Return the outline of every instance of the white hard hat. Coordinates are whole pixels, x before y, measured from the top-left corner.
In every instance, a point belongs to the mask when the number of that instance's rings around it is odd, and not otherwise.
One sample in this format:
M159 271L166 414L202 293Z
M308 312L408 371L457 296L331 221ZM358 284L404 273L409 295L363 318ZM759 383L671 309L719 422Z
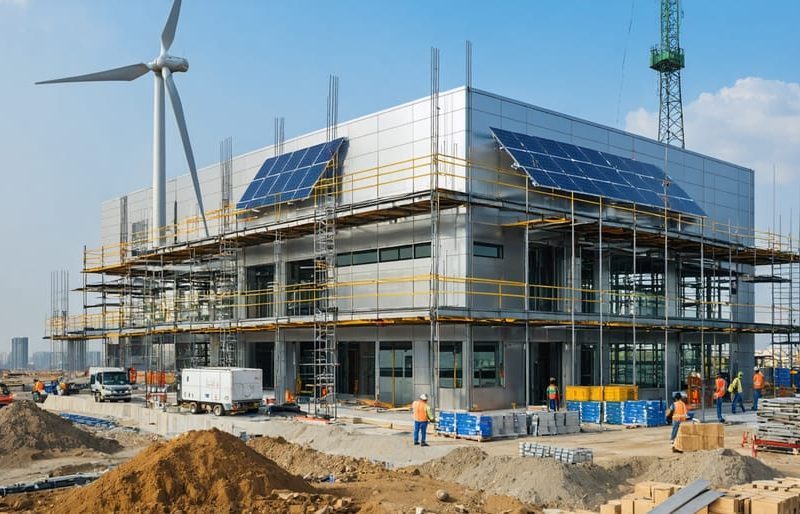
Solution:
M420 395L419 399L425 401L429 400L427 394L424 393Z
M754 369L754 371L759 371L759 367L757 366L755 366Z

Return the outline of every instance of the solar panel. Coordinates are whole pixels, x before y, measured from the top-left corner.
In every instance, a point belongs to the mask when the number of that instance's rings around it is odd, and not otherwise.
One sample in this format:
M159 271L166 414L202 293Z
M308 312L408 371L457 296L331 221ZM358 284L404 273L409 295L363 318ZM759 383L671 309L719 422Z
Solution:
M535 186L605 197L615 200L663 209L665 184L667 193L667 208L674 211L699 216L706 216L704 212L685 190L675 183L658 166L611 154L570 144L490 127L494 137L514 161L515 167L525 170Z
M343 143L344 138L339 138L334 140L298 150L267 159L260 168L237 204L237 209L249 209L269 206L290 201L299 201L309 198L317 182Z

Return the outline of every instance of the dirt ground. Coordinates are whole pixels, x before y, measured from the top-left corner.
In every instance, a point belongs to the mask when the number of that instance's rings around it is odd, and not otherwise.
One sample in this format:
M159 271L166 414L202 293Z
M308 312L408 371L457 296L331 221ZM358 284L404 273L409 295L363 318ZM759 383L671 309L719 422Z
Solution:
M669 442L669 427L631 429L585 425L583 433L532 439L511 439L481 443L430 436L431 448L412 447L408 435L400 431L382 438L371 432L343 431L341 427L311 427L299 431L293 443L279 437L255 437L245 446L307 484L310 489L296 487L284 490L259 489L258 497L246 505L224 503L233 498L226 484L209 512L280 512L331 514L341 512L389 513L415 512L418 506L435 513L538 513L546 507L595 509L605 501L630 492L637 481L656 479L684 483L705 475L719 487L779 476L800 476L800 456L761 452L752 460L750 449L740 447L747 424L725 426L726 450L679 455L672 454ZM107 429L81 429L99 437L116 440L124 449L111 455L86 454L31 461L26 467L0 469L0 485L41 478L45 473L55 475L86 471L95 471L136 461L144 448L151 452L154 437L123 428ZM519 457L519 442L533 440L562 447L588 447L594 451L594 464L568 466L551 460ZM46 493L15 495L0 499L0 512L49 512L63 503L70 490ZM170 494L188 487L171 479L158 478ZM384 454L391 445L390 455L407 453L411 457L382 463L378 456ZM209 489L217 490L216 481L227 483L228 477L210 477ZM127 484L132 478L119 478L104 483ZM166 493L156 490L150 497L162 500ZM117 497L120 493L107 484L109 497ZM447 501L436 498L439 490L447 491ZM236 479L234 487L242 487L250 479ZM183 512L205 512L187 504ZM141 512L169 512L150 506ZM396 468L399 460L416 463ZM322 453L313 448L327 447L331 453ZM101 481L83 488L87 492ZM173 461L190 462L186 456ZM418 456L429 455L423 463ZM193 462L202 468L202 461Z

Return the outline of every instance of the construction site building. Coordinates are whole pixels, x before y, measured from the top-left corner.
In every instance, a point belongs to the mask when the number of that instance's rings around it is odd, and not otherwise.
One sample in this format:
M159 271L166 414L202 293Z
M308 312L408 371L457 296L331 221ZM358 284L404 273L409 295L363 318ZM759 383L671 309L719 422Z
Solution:
M101 248L84 250L84 313L49 320L47 337L80 345L91 339L102 340L107 364L162 371L207 365L235 365L262 368L264 384L280 401L290 395L356 397L404 406L421 393L432 395L437 408L490 409L544 402L549 377L564 385L638 384L641 398L660 398L686 386L687 375L695 370L705 377L744 370L747 384L754 359L754 338L759 333L791 346L797 338L797 242L770 232L754 230L754 173L751 169L473 88L461 87L345 122L234 157L225 144L218 164L200 170L201 186L212 235L205 236L188 174L167 181L169 228L154 235L149 187L102 203ZM593 174L640 165L665 188L659 204ZM561 151L589 184L576 181L567 166L544 162ZM530 141L551 147L533 157L507 141ZM310 178L316 162L308 148L330 152L318 177ZM756 305L756 288L764 283L773 302ZM536 182L524 167L549 170Z

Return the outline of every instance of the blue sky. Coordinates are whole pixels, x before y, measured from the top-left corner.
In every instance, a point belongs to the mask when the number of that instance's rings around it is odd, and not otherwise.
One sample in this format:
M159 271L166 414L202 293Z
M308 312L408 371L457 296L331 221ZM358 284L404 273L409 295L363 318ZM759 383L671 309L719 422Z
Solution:
M362 2L295 2L185 0L172 53L189 58L190 72L176 76L199 166L217 161L219 140L232 135L235 154L271 143L274 116L285 116L287 137L324 126L328 74L340 76L340 119L345 120L428 94L429 47L440 46L443 90L464 83L464 39L474 41L473 83L477 87L612 126L653 135L652 117L657 108L657 75L647 67L649 47L658 41L658 1L648 1ZM34 87L32 82L152 60L158 52L160 33L170 7L169 0L0 0L0 58L4 71L0 84L0 146L3 150L3 200L0 205L5 252L0 252L3 294L0 298L0 351L8 351L10 336L28 335L37 350L49 302L49 271L68 267L73 285L78 285L82 244L97 246L101 201L150 184L152 84L146 77L132 83L107 83ZM800 160L800 80L794 58L800 51L796 28L800 7L797 1L745 2L705 2L685 1L682 41L688 59L682 89L687 110L687 147L757 168L757 223L764 228L771 222L771 163L778 165L781 184L778 208L797 217L800 182L795 178ZM175 176L185 169L174 124L168 119L168 173ZM73 294L71 307L78 312L80 299ZM759 131L764 125L773 128L765 135Z

